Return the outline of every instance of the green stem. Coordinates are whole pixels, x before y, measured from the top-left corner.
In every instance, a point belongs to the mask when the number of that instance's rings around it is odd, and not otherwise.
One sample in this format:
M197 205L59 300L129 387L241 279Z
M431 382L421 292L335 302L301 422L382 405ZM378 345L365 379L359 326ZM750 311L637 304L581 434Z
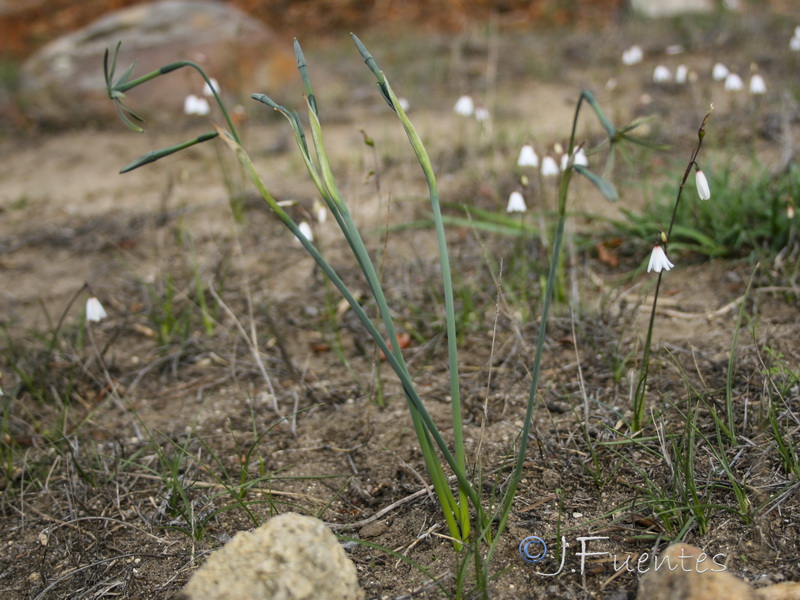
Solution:
M463 435L463 421L460 395L457 338L454 297L451 270L437 183L429 156L417 132L406 115L391 86L384 76L384 86L414 150L425 177L428 187L438 245L444 295L450 379L451 406L453 427L454 447L459 469L466 473L466 462ZM468 536L470 526L466 495L462 490L459 496L460 522L464 539Z
M230 147L242 164L261 195L282 223L291 231L344 297L356 315L385 356L387 361L398 376L408 399L415 409L423 423L445 460L453 471L458 481L459 486L477 509L480 516L485 519L481 508L478 495L467 479L465 471L458 468L458 464L430 415L415 390L406 370L398 360L370 318L338 275L325 260L314 246L300 231L297 225L278 203L265 186L246 152L229 136L220 130L221 137Z
M572 163L579 116L583 101L586 100L594 109L610 136L615 135L616 130L603 116L590 93L584 91L579 98L574 115L572 129L568 149L568 167L563 173L559 189L558 219L553 246L538 335L535 356L532 371L532 378L515 466L502 500L495 540L491 544L487 557L486 564L490 563L498 542L506 526L517 489L522 477L533 416L536 403L541 364L544 348L550 309L556 285L561 248L565 230L567 199L571 178L574 171Z
M651 351L652 336L657 305L663 272L659 272L655 290L646 339L641 369L634 398L631 428L634 432L638 431L641 427L644 410L644 399L646 391ZM671 219L664 243L664 250L666 253L684 188L692 169L696 164L696 160L701 148L705 133L705 127L710 116L710 111L705 116L698 130L698 142L691 154L690 158L679 185Z

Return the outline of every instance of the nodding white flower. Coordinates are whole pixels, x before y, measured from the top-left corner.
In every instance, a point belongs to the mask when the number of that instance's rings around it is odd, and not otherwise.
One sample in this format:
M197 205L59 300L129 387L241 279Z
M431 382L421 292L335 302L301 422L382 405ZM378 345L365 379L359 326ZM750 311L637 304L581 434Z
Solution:
M328 212L325 204L318 199L315 199L313 205L313 212L316 219L320 224L324 224L327 220Z
M216 79L210 77L210 86L208 82L204 83L203 91L203 95L208 96L213 96L213 92L219 93L219 85Z
M709 200L711 196L710 189L707 179L705 175L702 170L696 167L696 186L699 196L701 200Z
M583 148L584 147L580 147L574 152L573 163L574 165L578 165L588 167L589 163L588 162L588 158Z
M475 105L473 100L471 96L467 95L462 95L457 101L453 109L456 114L467 117L472 116L475 111Z
M726 77L724 86L725 90L730 91L741 91L744 87L743 81L739 75L735 73L731 73Z
M205 98L200 97L190 94L184 99L184 113L188 115L204 115L209 114L210 110L209 104Z
M185 114L195 114L195 108L197 104L198 97L193 94L189 94L184 100L184 107L183 109Z
M545 177L557 175L559 174L559 170L558 165L554 159L550 156L545 156L542 161L541 166L541 175Z
M532 145L523 145L518 156L517 165L520 167L539 167L539 158Z
M92 322L98 322L107 317L107 314L104 308L100 302L96 297L92 296L86 301L85 312L86 320Z
M685 84L688 80L689 71L687 65L682 64L677 67L675 75L675 82L679 84Z
M724 64L720 63L716 63L712 70L712 78L716 81L720 81L724 80L728 76L730 72L728 68Z
M796 28L794 36L790 40L789 46L791 51L800 52L800 33Z
M474 116L477 121L488 121L490 114L487 108L483 106L476 107L474 112Z
M309 241L313 241L313 235L312 230L308 222L303 221L298 224L298 228L300 232L300 234L304 237Z
M750 94L757 95L761 95L765 94L767 90L765 80L760 74L757 73L752 75L749 85L749 90Z
M522 213L527 212L527 206L524 199L523 195L518 191L513 191L509 197L507 206L506 211L507 213L520 212Z
M663 270L667 271L674 267L674 264L670 262L661 244L657 243L653 248L648 265L647 272L653 271L659 273Z
M662 65L657 65L654 70L653 75L653 81L656 83L664 83L672 81L672 74L670 70L666 66Z
M588 159L582 147L575 149L573 156L573 166L578 165L586 167L588 166ZM569 164L569 159L567 154L562 154L561 156L560 165L561 171L565 171Z
M629 66L640 63L643 59L643 52L640 46L634 45L629 48L623 52L622 57L622 63Z

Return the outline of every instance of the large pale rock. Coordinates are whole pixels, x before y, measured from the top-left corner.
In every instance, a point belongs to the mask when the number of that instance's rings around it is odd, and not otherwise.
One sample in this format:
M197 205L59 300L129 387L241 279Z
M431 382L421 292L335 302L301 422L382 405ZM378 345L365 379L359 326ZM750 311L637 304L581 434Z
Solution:
M697 12L709 12L715 9L713 0L631 0L631 5L636 11L649 17L669 17L684 13Z
M800 582L785 582L771 585L757 590L756 593L757 600L800 600Z
M333 533L318 519L293 513L285 513L271 519L252 532L240 532L225 546L211 555L207 561L193 576L178 598L184 600L362 600L365 594L357 582L355 567L337 541Z
M694 546L682 543L675 543L664 550L657 560L658 568L652 569L641 579L637 599L643 600L757 600L758 596L748 583L738 578L713 561L713 557Z
M296 73L291 43L274 34L263 24L228 4L206 1L167 0L160 2L138 5L109 14L80 30L50 43L25 62L21 71L21 94L26 113L32 119L52 125L80 124L116 118L116 111L106 92L102 66L104 52L107 48L112 52L118 41L122 43L115 79L136 59L137 65L132 78L148 73L166 64L185 59L199 63L210 76L218 80L228 103L233 100L247 102L250 93L263 92L280 96L279 92ZM182 115L184 98L190 93L201 94L204 82L196 71L185 68L151 81L128 92L126 104L146 120L165 123L174 122Z

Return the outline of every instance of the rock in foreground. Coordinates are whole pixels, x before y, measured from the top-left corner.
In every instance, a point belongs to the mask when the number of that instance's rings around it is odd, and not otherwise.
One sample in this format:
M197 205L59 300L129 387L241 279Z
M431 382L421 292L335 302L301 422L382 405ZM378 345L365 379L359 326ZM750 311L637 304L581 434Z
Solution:
M178 598L184 600L363 600L364 594L357 581L355 567L332 533L320 520L294 513L285 513L271 519L254 531L237 533L229 543L211 555L207 561L193 576Z
M727 571L724 565L717 557L713 557L694 546L683 543L675 543L666 548L656 561L657 567L650 570L641 580L636 600L800 600L800 584L792 582L773 585L756 590L747 582Z

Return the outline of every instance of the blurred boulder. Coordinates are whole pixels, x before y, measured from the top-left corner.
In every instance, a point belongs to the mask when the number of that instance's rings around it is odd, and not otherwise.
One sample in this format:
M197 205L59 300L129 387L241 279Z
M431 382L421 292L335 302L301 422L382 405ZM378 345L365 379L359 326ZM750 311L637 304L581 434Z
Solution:
M293 513L285 513L272 518L252 532L240 532L224 547L212 553L204 565L197 570L177 600L363 600L364 594L357 581L355 565L350 560L332 532L318 519Z
M25 62L21 70L20 93L23 110L30 119L48 126L67 126L117 119L114 104L108 99L103 72L104 50L109 49L111 56L117 43L122 42L115 78L119 77L132 62L137 61L132 79L179 60L190 60L201 65L208 75L218 81L227 103L246 102L251 92L263 92L280 97L280 92L295 75L295 64L290 41L282 39L260 22L230 5L208 1L167 0L154 3L138 5L108 14L80 30L55 40L37 52ZM183 113L184 100L188 94L202 94L204 81L194 69L184 68L155 79L126 93L126 105L149 122L171 123Z
M694 546L684 543L674 543L667 547L657 559L656 564L640 581L637 600L757 600L757 595L748 583L738 578L728 571L724 563L718 562L718 557L709 554Z
M649 17L669 17L685 13L694 12L709 12L715 9L713 0L631 0L632 8L637 12Z
M692 545L680 542L669 545L661 554L652 567L640 580L637 600L800 600L800 583L796 582L779 583L756 589L747 582L727 570L725 558L719 555L713 556Z

